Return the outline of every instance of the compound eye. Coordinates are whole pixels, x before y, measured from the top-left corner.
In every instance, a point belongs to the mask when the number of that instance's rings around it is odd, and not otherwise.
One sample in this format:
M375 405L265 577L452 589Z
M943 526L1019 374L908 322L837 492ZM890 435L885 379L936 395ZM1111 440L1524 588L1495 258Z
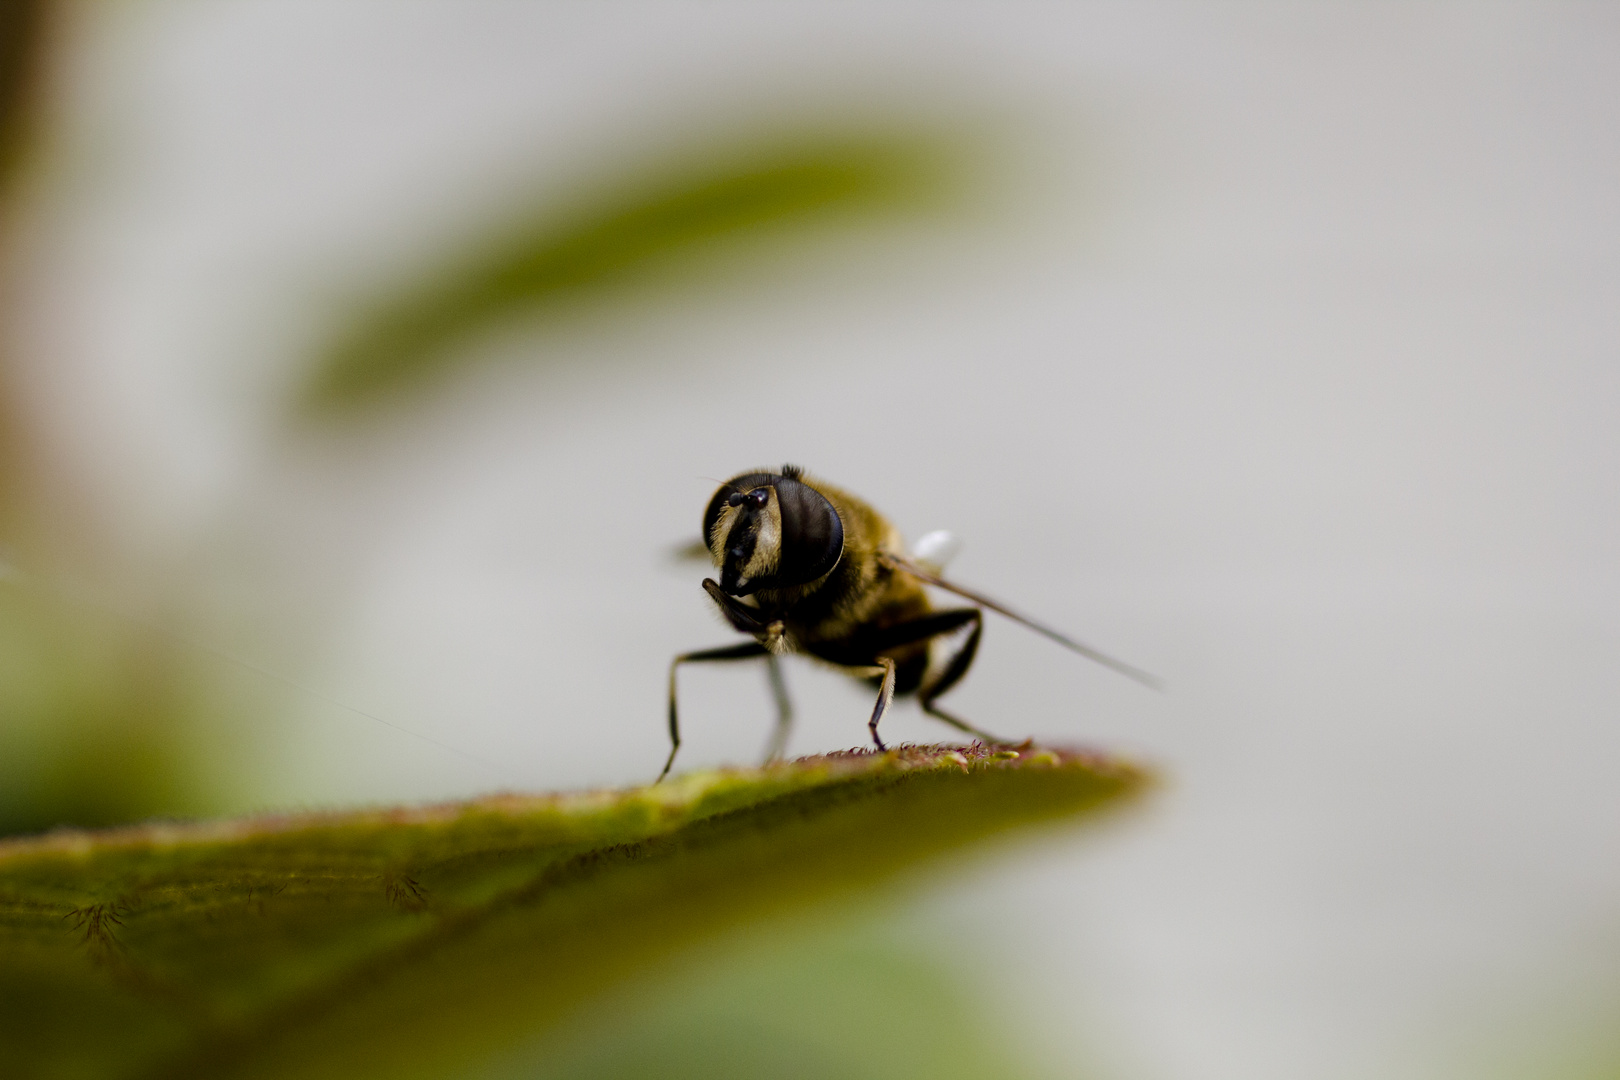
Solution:
M782 585L806 584L831 571L840 559L844 542L843 524L832 504L820 493L802 481L784 477L775 484L781 515L781 553L776 576Z

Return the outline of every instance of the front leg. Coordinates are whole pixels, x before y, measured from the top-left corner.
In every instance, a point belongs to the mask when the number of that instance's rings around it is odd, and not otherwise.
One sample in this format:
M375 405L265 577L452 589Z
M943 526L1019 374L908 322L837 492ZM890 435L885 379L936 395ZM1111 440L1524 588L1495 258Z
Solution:
M680 654L673 658L669 669L668 686L668 724L671 746L668 757L655 783L660 782L669 772L680 746L680 737L677 698L677 671L683 663L739 660L769 655L760 643L751 642L741 644Z
M704 589L715 602L734 629L753 636L772 653L780 652L784 627L780 620L765 622L758 618L759 610L744 604L728 594L712 579L705 579L702 584Z

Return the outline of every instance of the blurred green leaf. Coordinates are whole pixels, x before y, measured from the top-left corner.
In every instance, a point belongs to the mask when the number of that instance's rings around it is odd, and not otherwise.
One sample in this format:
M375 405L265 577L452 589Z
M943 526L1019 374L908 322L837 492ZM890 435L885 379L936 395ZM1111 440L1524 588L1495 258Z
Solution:
M865 216L874 220L939 207L962 170L962 156L949 140L913 132L783 136L715 148L702 159L650 163L627 180L597 185L617 195L596 198L566 214L524 214L491 232L483 243L448 259L446 267L376 307L353 326L320 361L307 388L305 406L317 413L340 413L445 372L458 357L454 347L480 331L520 313L539 309L559 313L567 304L690 262L724 242L770 239L780 245L797 229Z
M63 825L103 826L154 815L195 810L201 800L194 757L186 751L194 719L190 677L173 641L155 630L65 601L51 592L29 586L18 571L0 572L0 835Z
M1030 1080L1040 1068L1020 1040L1025 1035L969 990L969 970L957 957L984 944L985 938L925 942L894 925L896 913L881 906L876 919L857 906L828 916L783 919L724 948L710 948L665 976L608 997L557 1033L467 1076L467 1080L619 1080L644 1077L679 1080Z
M887 879L915 863L1017 826L1075 816L1141 789L1143 773L1094 756L1032 749L1019 758L975 748L926 747L814 758L759 769L700 773L649 788L565 797L502 796L450 806L189 826L151 826L98 835L72 832L0 845L0 1032L10 1075L26 1077L440 1077L479 1063L575 1013L582 1003L744 920L833 898Z
M49 412L27 402L27 359L8 322L0 319L0 835L61 824L99 825L196 807L185 743L188 686L170 644L100 617L31 586L14 564L21 550L33 566L92 562L108 537L95 529L106 517L101 507L87 513L84 491L64 481L60 438L43 437ZM0 6L0 203L0 246L9 246L32 184L20 182L49 138L45 125L60 82L58 39L74 18L47 0L13 0ZM9 287L28 262L0 257L0 276Z
M47 80L47 68L56 6L41 0L13 0L0 6L0 200L9 204L18 186L13 182L33 144ZM0 540L16 543L28 515L27 500L49 498L50 486L40 483L32 453L39 451L26 436L29 427L12 371L14 346L8 328L0 323ZM11 208L0 204L0 242L10 241Z

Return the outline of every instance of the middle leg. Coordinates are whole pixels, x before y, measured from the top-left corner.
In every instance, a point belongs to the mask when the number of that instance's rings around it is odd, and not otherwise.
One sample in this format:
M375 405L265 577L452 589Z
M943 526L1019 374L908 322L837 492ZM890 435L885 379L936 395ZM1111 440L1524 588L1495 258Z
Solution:
M1007 741L983 731L937 707L933 700L959 682L973 661L982 632L982 612L975 607L934 612L883 628L863 638L849 652L815 652L824 659L847 666L852 674L867 677L883 676L879 694L869 725L873 740L879 749L887 749L877 733L877 727L895 692L895 661L882 653L956 631L965 626L972 626L967 642L952 657L941 675L919 687L920 702L926 713L986 742L1003 744ZM871 664L853 659L852 652L876 657Z
M786 686L780 658L773 653L766 653L766 660L768 677L777 712L777 721L768 744L765 759L767 764L782 757L785 752L794 717L792 702Z
M886 752L887 748L878 734L878 726L893 698L895 689L896 663L891 657L880 656L872 670L874 674L881 672L882 678L877 699L868 724L870 735L878 750Z

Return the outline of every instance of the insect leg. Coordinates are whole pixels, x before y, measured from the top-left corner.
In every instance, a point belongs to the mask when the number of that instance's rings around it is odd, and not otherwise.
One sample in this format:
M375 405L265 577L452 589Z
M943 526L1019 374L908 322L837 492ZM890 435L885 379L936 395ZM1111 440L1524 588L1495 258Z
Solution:
M887 749L877 733L877 726L893 697L895 688L896 662L881 652L920 642L939 635L949 633L971 622L977 626L982 625L982 615L977 609L964 608L932 613L886 627L861 637L857 649L866 656L877 654L873 663L844 661L850 673L864 677L882 676L881 690L869 724L873 740L879 749ZM961 667L964 672L976 645L976 639ZM838 655L817 654L836 663L840 662ZM983 735L963 725L963 730ZM950 681L961 678L960 670ZM952 718L950 722L962 724Z
M981 617L977 609L963 608L935 612L883 628L861 639L863 647L880 651L911 644L954 631L972 621Z
M935 700L951 689L966 673L975 658L983 628L983 614L976 609L965 609L971 612L971 629L965 642L952 656L939 676L919 689L918 702L924 712L988 743L996 744L1009 742L984 731L934 705Z
M877 666L881 668L882 680L878 696L868 725L871 736L877 748L881 751L888 749L878 735L878 725L894 696L896 668L895 661L891 658L881 655L877 660Z
M672 746L666 762L655 783L662 780L671 768L680 744L677 704L677 671L681 663L734 660L769 655L764 646L757 642L749 642L738 645L708 649L678 655L673 658L669 671L668 692L668 723Z
M744 605L728 594L712 579L705 579L702 584L705 590L719 607L727 619L737 631L758 637L767 633L768 625L757 617L759 613L758 609Z
M787 690L779 658L773 654L767 653L766 658L768 676L777 711L777 723L767 748L765 762L769 763L781 757L785 751L793 720L793 706Z

